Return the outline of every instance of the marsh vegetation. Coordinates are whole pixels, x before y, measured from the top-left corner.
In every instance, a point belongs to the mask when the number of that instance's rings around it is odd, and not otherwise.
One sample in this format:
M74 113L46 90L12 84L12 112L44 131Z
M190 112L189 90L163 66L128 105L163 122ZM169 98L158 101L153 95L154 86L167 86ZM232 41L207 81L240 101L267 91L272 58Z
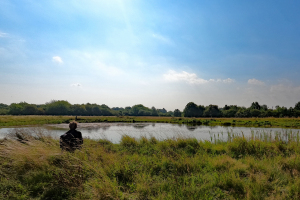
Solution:
M16 129L9 138L0 141L0 172L1 176L0 187L0 198L5 199L298 199L300 194L300 160L299 135L288 132L272 135L261 133L253 133L253 137L244 137L240 135L228 136L229 140L225 141L220 139L213 135L211 141L200 141L193 138L176 138L159 141L155 137L150 138L142 137L137 139L124 134L119 145L104 139L96 140L85 139L83 149L74 153L61 152L57 140L42 133L37 132L33 134Z

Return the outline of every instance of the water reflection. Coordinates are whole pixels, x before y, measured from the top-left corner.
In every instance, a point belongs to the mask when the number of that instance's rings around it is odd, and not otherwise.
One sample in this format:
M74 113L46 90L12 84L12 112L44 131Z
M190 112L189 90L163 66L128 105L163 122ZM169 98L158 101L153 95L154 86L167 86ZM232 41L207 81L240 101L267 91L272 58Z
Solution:
M176 124L156 123L79 123L77 129L82 132L83 137L87 138L96 139L107 139L117 144L121 139L122 135L127 135L138 138L142 136L150 138L152 136L158 139L162 140L170 138L183 137L190 137L195 138L199 140L212 140L212 138L217 138L227 140L228 136L233 134L236 135L252 136L254 134L258 135L259 132L264 132L271 133L282 132L287 129L275 128L267 128L233 127L211 126L205 126L201 125L197 126L190 126L182 124L183 125ZM50 131L52 136L57 137L65 133L69 129L68 124L58 124L54 125L46 125L39 128L41 128ZM5 137L8 132L14 128L0 128L0 138ZM299 129L288 129L293 131L299 131ZM24 129L31 129L31 127L27 127Z
M144 127L151 125L149 124L134 124L133 127L137 129L141 129L146 128ZM153 124L152 125L153 127Z
M187 130L192 131L193 131L198 128L195 126L186 126Z

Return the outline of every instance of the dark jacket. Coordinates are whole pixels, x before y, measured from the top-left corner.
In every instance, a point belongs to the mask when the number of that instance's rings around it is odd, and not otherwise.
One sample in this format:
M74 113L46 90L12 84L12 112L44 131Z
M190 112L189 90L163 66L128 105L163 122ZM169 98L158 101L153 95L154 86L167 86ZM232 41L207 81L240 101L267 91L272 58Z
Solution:
M81 132L80 132L76 130L70 130L64 134L60 136L60 148L64 149L62 150L74 151L76 149L80 149L82 144L83 144L83 140Z

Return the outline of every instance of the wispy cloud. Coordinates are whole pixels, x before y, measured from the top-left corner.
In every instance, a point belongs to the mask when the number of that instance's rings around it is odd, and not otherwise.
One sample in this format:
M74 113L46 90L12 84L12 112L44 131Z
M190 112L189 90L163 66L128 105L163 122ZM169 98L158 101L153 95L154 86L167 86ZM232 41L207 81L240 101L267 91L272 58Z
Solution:
M72 86L70 87L81 87L83 86L79 83L75 83L70 85Z
M53 58L52 56L52 61L55 63L59 64L63 64L63 62L62 58L58 56L54 56Z
M174 43L168 38L159 34L152 34L152 37L164 43L171 45Z
M231 82L234 82L234 79L229 78L225 79L208 79L208 80L200 78L194 73L189 73L184 71L180 72L175 72L177 71L170 70L169 72L163 75L165 80L175 82L182 81L186 82L190 84L204 84L212 82L233 83Z
M0 38L3 37L8 37L8 34L0 31Z
M249 79L248 82L248 84L253 85L264 85L266 84L262 81L258 80L254 78L253 79Z

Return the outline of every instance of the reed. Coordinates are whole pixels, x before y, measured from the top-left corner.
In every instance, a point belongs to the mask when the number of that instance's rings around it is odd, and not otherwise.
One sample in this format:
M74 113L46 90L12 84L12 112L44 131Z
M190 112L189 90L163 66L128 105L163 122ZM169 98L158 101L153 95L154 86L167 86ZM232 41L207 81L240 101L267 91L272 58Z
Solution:
M287 130L276 132L253 131L249 137L244 136L243 133L235 133L229 129L228 133L222 133L211 135L211 141L200 141L193 138L179 137L160 141L153 137L142 137L137 139L124 134L119 144L114 144L106 139L95 140L85 139L83 148L72 153L62 152L59 148L58 139L50 137L47 133L37 130L16 129L11 132L9 137L0 141L0 199L298 199L300 194L300 161L299 132L294 132Z

